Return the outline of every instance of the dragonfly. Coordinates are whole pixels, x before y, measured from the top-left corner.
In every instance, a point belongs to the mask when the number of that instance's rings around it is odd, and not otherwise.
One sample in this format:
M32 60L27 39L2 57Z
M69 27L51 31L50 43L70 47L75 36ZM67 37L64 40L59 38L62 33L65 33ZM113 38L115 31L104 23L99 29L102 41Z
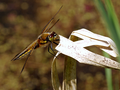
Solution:
M60 20L58 19L49 29L48 27L54 19L55 17L61 9L63 7L61 6L59 10L57 12L49 21L45 26L42 31L41 33L36 40L29 45L21 52L16 55L11 61L19 60L20 59L26 56L27 54L27 57L20 73L20 75L23 71L25 66L30 55L32 54L33 50L41 47L44 47L48 46L48 53L49 51L52 55L53 53L50 52L50 48L54 53L55 53L52 47L53 42L54 44L59 45L55 42L60 40L59 39L58 33L57 35L54 31L51 31L50 33L51 28Z

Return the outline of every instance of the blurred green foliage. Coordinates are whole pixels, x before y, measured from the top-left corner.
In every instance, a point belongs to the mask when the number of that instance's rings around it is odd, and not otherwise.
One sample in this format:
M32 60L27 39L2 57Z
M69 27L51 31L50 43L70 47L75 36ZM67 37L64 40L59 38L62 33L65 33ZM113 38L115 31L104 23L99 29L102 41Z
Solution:
M39 35L46 24L62 5L63 5L63 7L60 12L55 18L55 22L59 17L60 20L51 30L66 37L69 37L70 33L74 30L80 29L81 28L85 28L102 35L108 36L106 32L106 28L104 27L104 23L101 18L101 17L94 4L94 1L90 0L74 0L76 1L70 0L0 0L0 70L0 90L52 90L51 77L51 64L53 57L52 55L47 52L47 47L43 48L40 48L34 51L32 55L31 55L23 72L19 78L20 70L21 70L25 60L25 57L21 60L16 61L12 62L10 61L15 55L21 51L37 38L38 34ZM78 90L107 90L107 86L105 76L104 68L87 65L82 64L78 64L77 69L78 87L77 85ZM58 61L57 59L57 64L58 72L61 80L62 82L62 77L64 62L64 58L61 54ZM116 0L117 1L113 1L113 6L115 6L115 10L118 16L118 19L120 19L119 14L120 14L119 10L120 2ZM113 71L113 85L117 78L115 77L119 76L118 71L114 70ZM94 49L97 53L101 54L101 51L95 48Z

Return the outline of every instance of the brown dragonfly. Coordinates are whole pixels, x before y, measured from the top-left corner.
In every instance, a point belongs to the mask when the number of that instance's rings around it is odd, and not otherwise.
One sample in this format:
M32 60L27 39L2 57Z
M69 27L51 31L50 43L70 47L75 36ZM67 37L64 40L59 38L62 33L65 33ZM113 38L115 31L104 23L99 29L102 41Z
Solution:
M59 10L57 12L49 21L43 29L41 33L35 41L28 46L21 52L16 55L12 60L13 61L18 60L22 58L27 55L28 55L25 62L23 67L21 71L21 74L26 64L29 57L35 48L36 49L40 47L44 47L48 45L48 52L50 52L52 54L54 54L49 51L50 48L54 53L53 47L52 49L52 45L53 43L57 45L56 41L59 41L59 37L56 33L51 31L52 32L49 32L52 27L60 20L58 19L49 29L48 27L52 21L53 21L55 16L57 15L60 10L61 10L62 6L61 6Z

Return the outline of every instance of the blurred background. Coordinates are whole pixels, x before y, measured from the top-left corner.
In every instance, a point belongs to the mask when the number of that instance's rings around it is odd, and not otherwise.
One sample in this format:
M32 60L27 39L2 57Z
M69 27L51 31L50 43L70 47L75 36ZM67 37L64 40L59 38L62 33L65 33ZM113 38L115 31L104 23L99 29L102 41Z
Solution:
M11 60L15 55L23 50L31 43L36 39L41 32L41 31L47 23L63 4L63 7L56 17L55 16L54 23L57 19L61 20L53 27L51 31L55 31L56 33L68 38L72 31L77 30L83 28L85 28L95 33L100 34L106 36L108 36L104 23L97 9L93 0L38 0L0 0L0 70L0 90L52 90L51 77L51 63L54 56L49 53L47 49L47 47L34 50L34 51L27 62L27 65L26 65L24 70L20 76L20 72L22 68L26 58L24 58L20 60L15 61L11 61ZM105 75L104 68L88 65L77 63L77 80L78 84L77 86L78 90L107 90L107 87ZM57 61L57 65L59 76L61 81L63 80L64 60L65 55L60 55L58 60ZM112 0L116 12L119 20L120 18L120 13L119 9L120 5L120 1L118 0ZM114 87L117 79L118 80L119 75L117 70L112 70L113 76L113 83ZM97 48L93 48L92 50L98 54L102 54L102 52Z

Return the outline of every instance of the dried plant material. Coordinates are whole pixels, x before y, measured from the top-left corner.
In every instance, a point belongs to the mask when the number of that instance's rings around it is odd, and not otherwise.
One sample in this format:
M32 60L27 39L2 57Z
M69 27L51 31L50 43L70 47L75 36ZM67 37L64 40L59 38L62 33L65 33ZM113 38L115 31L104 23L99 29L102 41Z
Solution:
M80 29L82 30L72 31L74 32L70 35L73 35L83 39L84 40L81 40L74 42L60 35L60 42L58 46L56 47L56 51L57 50L61 53L71 57L77 60L78 62L88 64L97 66L106 67L117 69L120 69L120 63L117 62L113 60L100 55L94 53L84 48L84 47L93 46L93 45L96 46L101 47L99 48L111 55L115 57L118 55L117 52L116 47L114 43L110 38L102 36L102 35L95 34L85 29Z
M118 55L115 44L110 38L100 35L93 33L85 29L79 29L81 30L73 31L70 37L73 36L75 36L79 38L82 38L82 40L79 40L74 42L60 35L59 34L60 40L60 42L55 49L59 51L58 52L54 58L53 60L52 67L52 82L54 90L61 90L61 86L60 85L58 76L56 66L56 57L61 53L68 56L73 58L79 62L80 63L88 64L98 66L112 68L116 69L120 69L120 63L117 62L111 59L105 57L101 55L99 55L90 51L86 49L85 48L85 47L92 46L96 46L102 50L106 52L112 56L115 57L119 56ZM67 83L68 85L69 86L69 84L73 86L72 87L71 90L75 87L73 84L70 84L71 80ZM66 89L64 88L65 83L64 85L66 79L64 79L62 89L62 90ZM69 88L71 87L67 87Z
M52 62L51 68L51 72L52 84L54 90L61 90L61 87L60 82L58 76L56 65L56 58L55 56ZM57 54L59 55L59 51Z
M85 43L82 45L85 45L85 46L82 47L85 47L89 45L90 46L94 45L100 47L100 49L101 49L109 54L114 57L117 57L118 56L118 52L117 52L115 43L109 38L101 35L97 34L94 33L89 31L90 30L84 29L79 29L81 30L73 31L74 32L70 35L72 35L76 36L85 40L87 40L86 43L87 44L86 46ZM93 45L92 43L93 41Z

